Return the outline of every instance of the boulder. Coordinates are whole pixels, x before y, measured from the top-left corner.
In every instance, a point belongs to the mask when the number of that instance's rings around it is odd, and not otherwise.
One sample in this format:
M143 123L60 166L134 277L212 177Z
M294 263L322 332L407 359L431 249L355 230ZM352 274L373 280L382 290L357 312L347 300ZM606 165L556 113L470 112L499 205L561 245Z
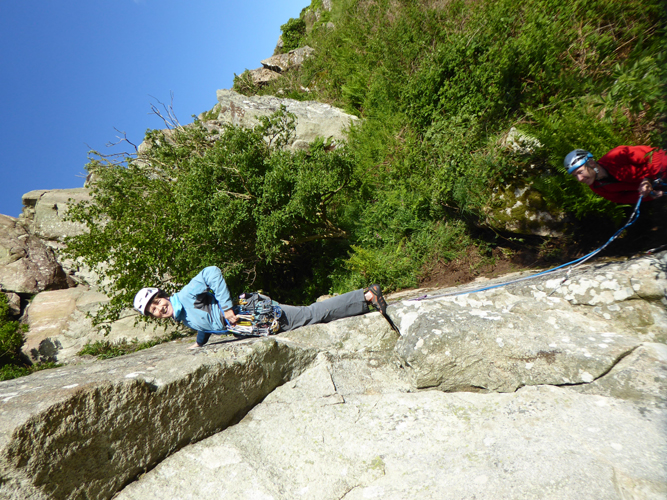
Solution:
M659 257L638 259L621 263L604 263L579 270L563 283L563 273L475 293L442 296L423 301L404 301L394 309L395 321L402 333L396 350L416 388L436 388L447 391L492 391L511 392L527 385L568 385L590 383L609 372L614 365L644 342L667 342L667 273L667 253Z
M63 270L61 266L57 261L53 250L49 248L37 237L30 234L17 223L17 219L0 214L0 290L24 294L34 294L44 290L66 288L75 284L72 280Z
M30 376L0 383L0 498L28 500L89 498L109 499L133 478L153 467L167 456L190 442L197 441L233 423L278 386L294 376L315 357L311 352L291 348L270 338L251 347L245 344L232 344L220 352L189 352L184 341L175 341L133 354L100 362L74 365L38 372Z
M495 189L484 209L487 224L496 230L509 232L518 234L557 237L563 237L566 219L565 213L557 207L547 204L540 192L533 188L531 183L526 184L522 181L518 183L511 183Z
M65 237L78 235L85 231L85 226L63 220L69 203L90 200L89 188L74 188L72 189L40 190L31 191L23 195L23 212L20 218L21 223L29 232L44 240L61 242Z
M302 65L304 61L314 53L314 49L308 46L304 46L290 51L284 54L278 54L264 60L260 61L264 68L278 73L282 73L291 69L293 69Z
M21 299L19 295L11 292L4 293L7 298L8 308L10 316L16 318L20 316L22 312L21 303Z
M563 282L563 275L548 274L521 281L521 274L486 283L483 290L458 289L429 292L423 301L403 296L387 309L402 333L396 334L377 312L268 337L238 341L216 336L204 349L187 350L191 340L174 341L121 358L42 371L23 378L0 383L0 497L28 499L101 498L133 499L170 498L285 499L440 498L619 498L664 498L667 494L667 410L667 356L664 333L667 329L667 252L652 257L582 266ZM630 312L642 321L626 320Z
M43 292L35 296L26 311L24 320L29 327L22 350L34 362L54 361L60 363L68 363L78 360L77 354L87 343L104 342L116 343L122 341L133 342L144 342L164 337L173 331L174 327L150 325L145 328L135 327L135 321L138 317L136 311L130 310L119 320L112 323L110 332L106 335L96 330L87 314L95 311L110 300L102 293L91 289L87 286L81 285L74 288Z
M259 124L259 117L268 116L285 106L288 112L293 113L296 117L296 136L290 145L291 149L307 148L309 143L313 142L316 138L321 137L339 142L345 140L345 131L359 119L332 106L314 101L299 101L291 99L283 99L272 96L257 96L247 97L230 90L218 90L217 121L234 125L248 127L253 127Z
M511 127L504 139L503 145L516 153L526 155L534 153L536 149L543 147L540 141L536 138L518 130L514 127Z
M258 86L263 86L280 77L280 73L271 70L264 67L253 70L249 70L249 74L252 79L253 83Z
M600 396L584 396L567 389L547 386L527 387L510 394L443 393L436 391L406 393L386 388L379 392L358 392L341 389L331 363L323 362L273 392L237 425L178 452L117 495L116 500L156 500L164 498L214 498L224 491L224 499L285 499L306 498L314 500L401 499L439 500L446 498L505 499L541 498L584 499L664 498L667 491L667 474L662 465L666 459L664 427L667 422L664 410L653 408L643 410L628 402Z

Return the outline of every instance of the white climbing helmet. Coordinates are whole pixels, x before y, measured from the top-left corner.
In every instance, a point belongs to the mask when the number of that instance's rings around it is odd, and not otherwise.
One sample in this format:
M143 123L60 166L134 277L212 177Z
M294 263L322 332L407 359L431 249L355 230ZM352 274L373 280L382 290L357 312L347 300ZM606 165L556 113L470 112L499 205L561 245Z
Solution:
M142 314L142 315L146 315L145 309L153 297L160 292L160 288L149 287L151 288L143 288L135 295L134 302L134 308Z

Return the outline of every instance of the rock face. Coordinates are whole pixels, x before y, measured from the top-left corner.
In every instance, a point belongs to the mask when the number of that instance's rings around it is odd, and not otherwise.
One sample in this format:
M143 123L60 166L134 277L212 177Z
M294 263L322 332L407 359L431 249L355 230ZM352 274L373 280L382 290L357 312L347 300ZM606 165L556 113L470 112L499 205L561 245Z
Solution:
M35 236L30 234L17 223L17 219L0 214L0 290L24 294L34 294L44 290L66 288L72 285L73 281L66 274L56 259L54 252Z
M289 51L288 53L275 55L260 62L264 68L274 72L281 73L302 65L305 59L311 56L315 52L311 47L305 46Z
M529 184L521 183L512 183L501 188L494 192L484 210L487 216L486 223L497 230L519 234L557 237L564 236L565 214L556 207L548 206L540 193Z
M110 333L106 336L95 331L87 314L93 312L109 300L105 295L86 286L82 285L70 289L44 292L37 295L29 306L25 314L25 322L30 326L22 350L34 362L54 361L60 363L67 363L77 360L77 353L88 343L93 343L98 341L115 343L122 340L143 342L159 338L168 334L172 330L164 327L149 326L145 329L133 326L137 315L134 311L128 310L126 315L112 324Z
M24 194L22 198L24 207L23 212L19 218L19 224L25 228L30 234L39 238L49 247L55 250L59 262L65 272L76 282L92 284L96 283L98 279L97 275L78 263L59 257L58 251L65 247L64 241L66 237L78 235L86 230L84 225L63 220L69 204L84 201L90 200L90 190L86 188L73 188L71 189L35 190Z
M66 237L80 234L85 230L84 226L71 222L64 221L63 218L67 211L68 203L90 200L89 190L85 188L74 188L72 189L42 190L31 191L23 195L22 199L24 207L20 220L28 231L41 239L60 242Z
M230 90L217 90L218 103L216 107L218 114L217 121L247 127L253 127L259 124L259 117L268 116L279 110L281 106L285 106L287 111L296 115L296 136L291 145L291 149L298 149L307 148L309 143L320 137L342 142L345 138L345 131L359 119L354 116L347 114L341 110L332 106L314 101L298 101L291 99L282 99L271 96L257 96L247 97Z
M127 499L188 498L358 499L527 498L638 499L667 498L667 345L667 253L652 257L580 268L564 283L553 275L460 296L434 292L428 300L398 300L388 310L401 332L399 337L377 313L304 328L267 338L238 341L218 337L205 348L190 352L181 340L109 361L54 369L0 384L0 498L110 498Z
M280 73L271 70L264 67L253 70L249 70L250 75L255 85L261 86L265 85L274 80L280 78Z
M561 498L565 499L658 498L667 491L661 461L665 459L664 443L646 449L647 441L636 439L638 429L653 436L660 436L667 421L663 413L649 410L646 416L624 401L595 396L582 396L566 389L545 386L525 388L514 394L447 394L439 392L403 393L393 391L376 394L338 389L339 378L332 374L332 364L322 363L272 393L236 426L175 454L139 481L130 485L116 498L138 500L177 498L221 498L326 499L428 499L459 498L496 499Z
M562 279L552 278L538 284L518 284L477 294L451 296L429 301L407 303L400 309L402 337L396 346L417 389L435 387L447 391L473 390L510 392L526 385L550 384L555 385L590 383L606 373L615 362L644 342L667 342L667 334L665 260L666 259L644 259L631 263L611 263L597 266L578 273L576 279L558 287Z

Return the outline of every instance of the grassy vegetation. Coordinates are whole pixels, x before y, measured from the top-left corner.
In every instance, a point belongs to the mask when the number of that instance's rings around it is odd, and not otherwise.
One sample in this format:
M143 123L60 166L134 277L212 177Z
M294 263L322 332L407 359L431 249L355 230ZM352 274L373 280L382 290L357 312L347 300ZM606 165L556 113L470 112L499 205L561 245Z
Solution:
M514 192L516 186L533 185L527 204L569 215L571 238L598 244L580 225L592 221L605 232L624 216L623 208L603 200L562 171L562 158L573 148L589 149L598 157L616 145L645 143L665 147L667 59L665 0L577 0L566 3L549 0L337 0L331 12L323 12L318 0L282 28L289 46L308 44L316 55L263 88L257 87L247 73L236 78L235 89L246 94L260 93L328 102L364 119L350 131L348 146L331 151L321 142L293 155L276 147L293 132L290 115L282 111L252 131L226 127L214 135L199 123L169 134L150 130L145 140L151 147L138 162L114 163L98 157L86 167L97 174L93 203L71 208L72 219L88 225L90 232L68 241L68 253L101 272L112 300L97 320L114 320L140 286L157 285L174 292L207 265L219 265L233 290L261 289L284 303L306 303L325 291L342 292L378 281L388 290L414 286L434 262L451 262L474 245L482 259L491 259L496 246L525 236L505 233L500 218L489 218L489 209L498 209L498 194ZM523 154L504 144L511 127L537 139L543 145ZM546 250L556 246L539 241Z
M89 342L76 354L80 356L89 355L94 356L101 360L108 359L139 351L145 349L189 335L178 332L176 332L149 341L139 342L136 338L129 342L125 339L116 342L104 341L96 341L92 343Z
M494 0L437 2L426 0L343 0L335 3L330 18L336 29L315 26L301 42L315 48L315 56L290 75L254 92L312 99L332 103L364 119L363 125L351 131L349 151L353 157L360 193L347 200L346 219L350 234L350 257L340 260L331 278L335 290L376 279L391 287L412 286L416 270L435 256L447 259L471 242L475 228L489 224L484 213L495 190L514 183L533 183L545 205L564 211L576 219L622 219L623 209L596 196L561 171L564 154L577 147L593 151L598 157L618 144L666 145L665 127L667 66L665 29L666 11L663 0L632 0L610 3L597 0L582 0L566 3L549 0ZM519 155L503 145L504 137L512 126L537 138L544 145L531 154Z
M18 363L20 364L11 363L0 366L0 381L4 381L29 375L38 371L58 367L63 365L53 362L44 362L30 365Z

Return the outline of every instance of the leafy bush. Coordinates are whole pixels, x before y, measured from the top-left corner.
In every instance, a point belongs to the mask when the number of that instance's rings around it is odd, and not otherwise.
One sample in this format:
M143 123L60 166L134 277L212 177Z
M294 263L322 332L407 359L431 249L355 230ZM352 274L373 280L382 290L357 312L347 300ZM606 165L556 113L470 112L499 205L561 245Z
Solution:
M155 339L143 342L138 342L137 338L129 342L125 339L116 342L102 341L96 341L92 343L89 342L76 354L80 356L87 355L94 356L101 360L116 357L146 349L184 336L184 334L179 332L174 333Z
M11 321L7 296L0 291L0 362L4 363L11 362L16 362L20 356L21 348L25 340L24 335L26 329L25 325L21 325L16 321Z
M239 93L247 96L251 96L256 94L259 90L259 86L255 84L255 83L249 70L246 69L241 75L234 74L233 86L233 90Z
M302 46L306 32L306 24L303 18L290 18L287 23L286 23L281 26L282 38L283 43L282 52L286 53Z
M293 132L295 118L282 110L253 130L227 126L217 134L210 133L200 122L170 131L149 131L145 139L151 147L136 159L117 164L101 159L94 160L86 167L99 178L92 190L93 200L70 207L69 218L87 225L89 232L69 239L66 255L77 258L98 271L105 282L103 290L113 298L96 317L97 324L117 318L139 288L150 285L161 287L171 294L182 286L207 265L219 265L232 289L240 291L246 287L261 288L278 299L284 299L311 277L312 268L303 264L317 260L318 256L304 257L316 246L321 257L334 247L326 242L347 238L347 231L338 223L342 200L351 189L351 160L344 147L328 152L323 142L316 144L308 151L291 153L283 149Z
M60 364L53 362L46 362L32 365L16 364L8 364L0 366L0 381L10 380L16 378L29 375L38 371L54 368L61 366Z
M306 29L302 16L283 25L284 50L307 44L316 52L299 68L257 90L242 74L234 84L240 91L322 100L363 118L362 124L351 129L347 148L330 152L320 143L309 152L292 154L267 146L264 137L284 137L287 118L283 115L253 131L224 128L216 139L200 124L166 133L151 131L146 137L152 148L141 160L114 167L99 159L88 166L101 174L93 204L73 210L74 218L91 226L91 233L70 242L71 256L84 258L110 279L111 313L128 304L136 288L150 282L174 291L205 265L218 264L234 287L263 288L280 300L304 302L325 289L340 291L378 281L390 288L413 286L430 262L455 258L469 244L495 244L474 239L487 224L486 214L494 192L514 183L533 184L547 207L555 207L578 219L590 217L618 220L623 209L600 198L562 172L562 158L573 148L586 148L599 156L616 145L646 142L659 146L667 144L665 129L667 53L664 49L667 14L662 0L628 0L624 2L532 0L494 0L435 2L424 0L340 0L327 15L336 29ZM537 138L543 146L528 154L516 154L503 143L512 125Z

